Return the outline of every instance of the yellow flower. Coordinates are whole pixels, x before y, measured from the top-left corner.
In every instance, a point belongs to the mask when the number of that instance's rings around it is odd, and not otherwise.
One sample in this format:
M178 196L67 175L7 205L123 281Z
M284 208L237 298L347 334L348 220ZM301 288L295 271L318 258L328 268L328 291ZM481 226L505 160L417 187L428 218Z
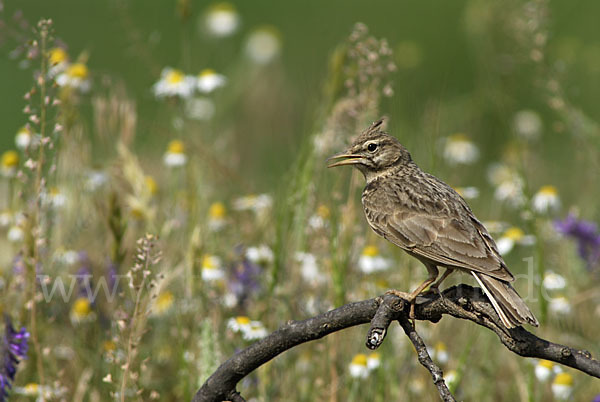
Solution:
M181 154L185 152L185 146L183 142L179 140L174 140L170 142L169 143L167 149L168 152L175 153L181 153Z
M168 72L165 77L166 81L170 84L177 84L183 82L185 75L182 71L175 69L173 69Z
M152 176L147 175L144 179L146 187L151 195L156 195L158 191L158 186L155 180Z
M523 238L525 234L524 233L520 228L516 227L511 227L513 228L509 228L505 233L504 236L514 241L518 241L522 239Z
M317 215L322 218L324 219L328 219L330 215L330 211L328 207L326 205L322 204L318 206L317 211Z
M75 63L73 64L67 68L66 72L69 76L73 78L77 78L83 80L89 77L89 72L88 68L85 64L81 63Z
M19 162L19 155L16 151L10 150L3 153L1 158L0 173L6 177L14 177L16 173Z
M208 220L208 225L211 230L216 231L220 230L227 224L225 219L226 215L226 210L225 205L221 202L215 202L210 205L208 215L209 215Z
M223 203L219 202L212 203L209 209L209 216L212 218L217 219L221 219L225 217L226 213L226 209Z
M155 302L153 312L157 315L163 314L167 311L172 307L174 301L174 297L171 291L165 291L160 293Z
M362 255L372 257L379 255L379 251L376 245L367 245L363 250Z
M12 150L11 150L4 152L2 156L1 163L3 168L15 168L19 163L19 155L16 151Z
M110 352L116 350L116 346L115 342L111 340L108 340L103 342L103 350L107 352Z
M91 303L89 299L85 297L80 297L75 300L72 306L70 315L71 321L75 324L86 321L92 320L95 316L92 310Z
M52 67L65 62L68 60L68 56L66 51L63 48L57 47L50 49L48 56L49 61Z

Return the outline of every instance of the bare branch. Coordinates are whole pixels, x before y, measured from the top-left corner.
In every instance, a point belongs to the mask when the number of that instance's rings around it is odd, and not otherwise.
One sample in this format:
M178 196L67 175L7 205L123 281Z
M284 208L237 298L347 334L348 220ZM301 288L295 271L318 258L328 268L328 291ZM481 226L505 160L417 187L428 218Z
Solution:
M367 346L373 350L382 343L389 325L394 320L399 320L418 352L424 345L414 330L403 326L403 322L412 327L408 321L408 304L401 299L391 295L348 304L331 311L303 321L290 321L268 336L237 353L221 365L202 386L193 399L194 402L206 401L243 400L235 389L238 382L252 371L281 353L299 344L318 339L346 328L371 322L371 326L367 335ZM600 379L600 362L592 358L589 352L550 342L537 337L521 327L508 330L503 326L492 305L479 289L466 285L459 285L445 290L441 295L433 294L418 298L415 313L415 319L438 322L444 314L471 321L492 330L509 350L521 356L545 359L571 367ZM420 362L429 369L440 394L444 398L440 386L444 382L439 380L442 371L430 365L426 357L418 355ZM448 398L452 397L448 391Z

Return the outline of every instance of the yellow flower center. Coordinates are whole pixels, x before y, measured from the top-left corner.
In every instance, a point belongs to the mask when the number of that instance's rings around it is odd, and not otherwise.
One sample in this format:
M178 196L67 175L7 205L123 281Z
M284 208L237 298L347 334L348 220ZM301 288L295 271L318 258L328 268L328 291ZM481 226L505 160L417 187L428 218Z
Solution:
M524 236L524 232L519 228L515 227L511 227L505 232L504 236L512 240L517 241L523 238Z
M367 366L367 356L364 354L358 354L354 356L352 360L352 364L355 365Z
M553 367L553 363L550 361L542 359L542 360L539 361L538 365L540 366L548 369L552 369Z
M465 134L461 133L457 133L450 136L449 139L452 142L469 142L469 139Z
M167 73L166 77L166 81L170 84L177 84L183 82L185 76L183 72L179 70L172 70Z
M547 185L540 188L539 193L544 195L551 196L556 196L557 194L557 190L554 186L550 185Z
M156 307L159 312L163 312L167 310L172 306L174 297L172 293L170 291L166 291L161 293L158 297L156 301Z
M317 215L322 218L325 219L329 218L330 214L330 211L328 207L322 204L318 206L317 211Z
M185 151L185 146L183 142L179 140L172 140L168 145L167 149L169 153L179 154L183 154Z
M369 355L369 359L374 360L380 360L380 354L378 352L374 352Z
M226 213L226 209L223 203L219 202L215 202L210 206L209 211L209 216L214 219L221 219L225 217Z
M374 257L378 255L379 253L377 246L373 245L367 245L363 250L362 254L363 256Z
M447 349L445 343L441 342L439 342L435 345L435 349L438 351L446 351Z
M19 162L19 155L16 151L10 150L5 152L2 156L1 162L3 167L8 168L13 168L17 166Z
M241 325L246 325L250 324L251 320L246 316L239 316L235 318L236 322Z
M235 7L231 4L227 2L220 2L222 3L217 3L210 7L209 13L210 12L230 12L234 13L236 11Z
M25 385L24 389L26 394L29 395L36 394L38 393L39 385L35 383L29 383Z
M158 191L158 186L156 182L153 177L148 175L149 176L145 176L145 181L146 187L150 193L151 195L155 195Z
M17 135L31 135L31 133L27 126L23 126L17 133Z
M68 56L66 52L63 48L57 47L52 49L49 52L49 60L51 65L54 66L61 63L65 62L67 60Z
M78 316L80 317L84 317L90 314L91 310L91 305L89 300L88 299L84 297L79 297L75 302L73 306L73 313Z
M212 69L208 69L210 68L202 70L199 74L199 77L202 78L212 76L216 74L216 72Z
M555 384L568 386L572 386L573 384L573 379L571 375L567 373L563 372L556 375L556 376L553 383Z
M74 78L85 79L89 76L89 71L86 65L82 63L73 63L67 70L67 75Z
M202 265L203 269L215 269L217 268L216 264L215 259L214 257L210 255L207 255L203 257L203 260Z
M103 342L103 349L106 351L113 351L116 349L116 345L114 341L110 340L108 340Z

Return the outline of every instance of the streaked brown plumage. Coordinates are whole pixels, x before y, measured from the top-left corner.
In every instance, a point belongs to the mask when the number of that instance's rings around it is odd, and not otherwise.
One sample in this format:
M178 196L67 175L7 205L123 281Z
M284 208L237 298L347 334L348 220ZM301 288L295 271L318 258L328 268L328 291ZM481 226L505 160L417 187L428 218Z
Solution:
M455 269L471 272L487 295L505 326L511 328L525 323L538 326L538 321L511 285L514 280L498 250L494 240L460 195L449 186L432 175L424 172L414 163L408 151L393 137L380 130L382 121L377 121L364 131L347 150L329 159L336 161L328 166L352 165L362 172L367 183L362 195L362 201L367 221L374 231L421 261L428 268L429 278L409 295L396 291L390 291L413 300L429 285L435 288ZM447 270L437 282L433 283L438 275L438 267L443 267Z

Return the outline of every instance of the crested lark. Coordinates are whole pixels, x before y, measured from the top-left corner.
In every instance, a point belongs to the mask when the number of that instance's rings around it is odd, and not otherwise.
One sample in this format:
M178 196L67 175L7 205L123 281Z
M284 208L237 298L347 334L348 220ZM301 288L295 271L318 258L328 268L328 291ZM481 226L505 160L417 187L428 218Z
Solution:
M352 165L362 172L367 183L362 195L362 202L368 223L375 232L422 262L428 270L429 277L410 294L393 290L389 292L409 300L413 315L415 298L429 285L435 290L445 278L455 270L470 272L476 279L490 300L504 325L509 329L525 323L538 326L538 321L510 283L514 280L488 231L475 216L463 198L449 186L435 177L422 171L412 160L410 154L397 139L380 130L381 120L366 129L347 150L330 158L331 163L328 167ZM435 284L438 275L438 266L447 269Z

